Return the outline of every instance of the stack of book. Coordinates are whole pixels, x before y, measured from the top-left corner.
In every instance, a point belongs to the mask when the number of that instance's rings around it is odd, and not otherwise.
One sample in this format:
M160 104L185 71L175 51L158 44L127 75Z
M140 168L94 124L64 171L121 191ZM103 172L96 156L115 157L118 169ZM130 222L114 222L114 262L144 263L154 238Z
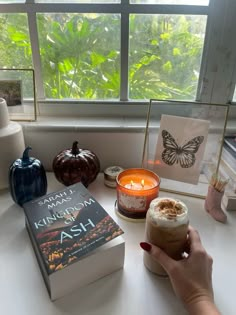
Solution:
M221 167L226 174L228 175L229 181L229 182L222 201L224 206L226 210L236 210L236 135L228 135L230 136L225 136L223 146L221 160Z
M123 231L119 226L81 183L77 183L64 189L27 202L23 206L26 218L26 226L48 291L51 299L55 300L78 288L95 281L123 267L124 259L125 244L122 237Z

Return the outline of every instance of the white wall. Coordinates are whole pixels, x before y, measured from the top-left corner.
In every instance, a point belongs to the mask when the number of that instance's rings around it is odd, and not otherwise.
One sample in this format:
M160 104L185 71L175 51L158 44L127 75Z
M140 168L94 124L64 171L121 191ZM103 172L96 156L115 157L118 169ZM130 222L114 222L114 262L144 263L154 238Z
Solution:
M46 170L48 171L52 169L52 162L55 156L62 150L71 147L73 142L77 140L79 143L79 147L88 149L94 152L99 158L101 165L101 170L103 170L107 167L113 165L118 165L124 168L135 167L141 167L144 138L144 132L116 132L112 131L108 132L88 131L75 131L71 130L59 131L36 129L38 128L30 129L24 128L25 145L32 147L31 155L39 159L43 164Z

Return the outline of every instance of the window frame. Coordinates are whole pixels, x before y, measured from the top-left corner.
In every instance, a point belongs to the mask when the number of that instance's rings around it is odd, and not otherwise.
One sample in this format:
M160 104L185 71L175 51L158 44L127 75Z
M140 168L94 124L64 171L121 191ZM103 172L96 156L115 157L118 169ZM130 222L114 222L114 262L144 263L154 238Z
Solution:
M32 59L35 71L35 76L37 92L37 101L39 105L41 115L68 115L77 113L89 116L99 115L114 116L120 115L127 116L141 116L145 114L148 101L130 101L128 98L128 61L129 39L129 14L183 14L208 15L204 46L196 99L196 101L223 104L231 102L233 97L236 79L236 41L234 41L233 34L236 29L236 21L234 18L236 11L236 4L235 0L210 0L209 6L186 5L136 4L129 4L129 0L121 0L121 3L96 4L66 3L37 3L33 0L26 0L26 3L4 4L0 3L0 13L26 13L28 17L29 31L32 50ZM39 44L36 19L36 14L45 12L62 13L64 12L89 13L121 13L121 68L120 101L92 101L74 100L70 101L58 100L45 100L43 89L42 72L39 49ZM55 112L55 104L57 104Z

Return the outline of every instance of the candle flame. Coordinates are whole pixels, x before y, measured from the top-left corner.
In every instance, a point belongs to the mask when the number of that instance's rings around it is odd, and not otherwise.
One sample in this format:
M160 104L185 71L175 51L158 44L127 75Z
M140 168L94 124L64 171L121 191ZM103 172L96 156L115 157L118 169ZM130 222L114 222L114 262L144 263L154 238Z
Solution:
M132 187L134 183L131 179L130 186L131 184L131 188Z
M143 180L142 178L141 183L142 188L144 188L144 178Z

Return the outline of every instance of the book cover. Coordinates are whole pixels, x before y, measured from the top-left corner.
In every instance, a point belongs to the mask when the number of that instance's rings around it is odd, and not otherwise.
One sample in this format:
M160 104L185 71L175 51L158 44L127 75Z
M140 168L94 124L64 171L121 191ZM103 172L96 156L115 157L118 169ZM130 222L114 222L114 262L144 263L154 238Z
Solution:
M236 211L236 195L232 196L234 195L229 195L226 193L225 193L222 199L222 205L225 210L230 211Z
M123 234L123 231L104 209L81 183L77 183L60 191L54 192L26 203L23 206L26 217L26 225L48 289L52 296L52 288L49 277L54 274L59 274L61 270L69 271L69 267L76 263L101 246Z

